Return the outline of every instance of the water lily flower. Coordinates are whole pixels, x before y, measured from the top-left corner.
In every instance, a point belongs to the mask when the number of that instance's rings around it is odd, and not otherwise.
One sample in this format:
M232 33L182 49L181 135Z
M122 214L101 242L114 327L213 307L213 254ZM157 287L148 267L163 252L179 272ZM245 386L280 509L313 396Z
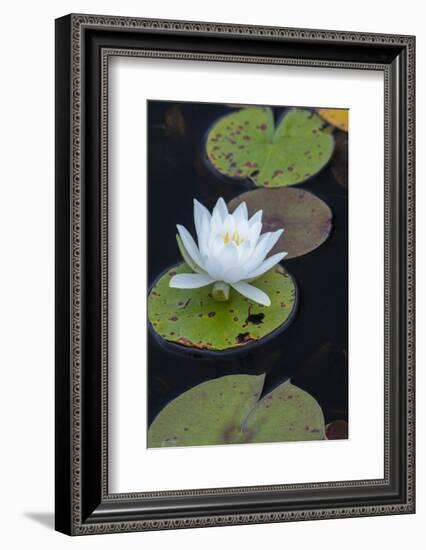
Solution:
M269 306L271 302L267 294L250 283L272 268L286 256L286 252L277 253L267 258L266 257L281 236L283 229L261 234L262 226L262 210L257 211L249 220L246 203L242 202L231 215L223 198L219 198L211 214L201 203L194 199L194 219L198 246L185 226L177 225L178 233L177 237L178 245L184 260L194 273L174 275L170 281L170 287L181 289L194 289L214 284L212 294L216 300L225 301L229 299L230 286L245 297L262 305Z

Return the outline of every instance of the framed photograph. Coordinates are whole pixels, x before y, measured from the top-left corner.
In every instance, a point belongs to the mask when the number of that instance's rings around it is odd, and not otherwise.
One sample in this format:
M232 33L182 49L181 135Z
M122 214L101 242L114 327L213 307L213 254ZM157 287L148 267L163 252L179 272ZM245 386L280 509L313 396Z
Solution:
M73 535L414 513L414 98L415 39L405 36L72 14L56 20L56 530Z

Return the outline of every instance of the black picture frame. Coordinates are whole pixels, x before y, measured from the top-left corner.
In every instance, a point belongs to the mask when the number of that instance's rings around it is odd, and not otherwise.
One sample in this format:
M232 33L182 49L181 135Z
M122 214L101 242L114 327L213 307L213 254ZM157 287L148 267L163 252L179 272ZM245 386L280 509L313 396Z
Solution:
M72 14L56 20L56 425L56 530L75 535L302 520L414 513L414 226L415 40L414 36L284 28ZM385 84L385 194L385 262L384 285L385 306L384 453L384 479L164 492L119 494L108 494L107 447L107 404L108 400L107 357L107 163L105 146L108 115L107 80L108 57L114 55L139 55L144 57L293 65L383 71Z

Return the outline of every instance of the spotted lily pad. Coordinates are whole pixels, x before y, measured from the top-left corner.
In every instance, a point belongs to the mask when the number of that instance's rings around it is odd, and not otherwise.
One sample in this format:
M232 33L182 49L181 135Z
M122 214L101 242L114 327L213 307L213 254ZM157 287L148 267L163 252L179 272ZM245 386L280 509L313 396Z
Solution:
M259 376L247 375L233 375L221 377L198 385L180 395L165 407L154 420L148 431L148 447L166 447L278 442L317 440L325 439L323 412L318 403L311 395L287 381L260 399L263 387L265 374Z
M327 122L337 128L346 132L348 132L349 116L349 109L318 109L319 115Z
M267 307L252 302L231 288L230 301L222 302L215 301L211 294L212 286L195 289L182 289L170 288L169 283L171 277L178 273L192 272L185 263L181 263L162 275L155 283L148 296L148 316L152 329L163 339L178 345L203 350L222 351L249 345L259 341L274 331L283 329L289 322L295 309L296 301L296 287L292 278L279 264L252 283L269 295L272 304Z
M220 119L209 132L206 147L208 159L219 172L229 177L252 180L259 187L279 187L297 184L306 180L321 170L329 160L333 151L334 139L330 132L323 132L324 121L313 111L297 108L291 109L287 111L275 129L273 113L269 107L249 107L231 113Z
M284 228L284 232L270 254L284 251L288 253L286 259L294 258L310 252L320 246L328 237L332 228L332 212L328 205L316 196L304 190L293 188L283 188L274 190L260 189L247 192L240 195L231 201L228 206L231 211L244 201L246 202L250 216L260 209L263 209L262 223L264 232Z

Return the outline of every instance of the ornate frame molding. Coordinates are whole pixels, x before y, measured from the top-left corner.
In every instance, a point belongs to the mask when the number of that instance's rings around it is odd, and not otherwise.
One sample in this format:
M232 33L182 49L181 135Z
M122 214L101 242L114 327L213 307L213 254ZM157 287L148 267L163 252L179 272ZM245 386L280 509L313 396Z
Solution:
M409 513L414 511L414 190L415 77L414 37L299 29L84 15L71 15L57 21L57 68L65 59L70 66L57 70L57 93L59 97L57 125L62 125L66 104L69 110L68 129L57 128L57 153L60 157L57 175L57 194L64 193L63 177L69 178L68 194L57 207L58 216L69 215L69 227L56 221L59 245L68 238L69 250L59 260L57 277L68 277L69 289L60 287L58 302L69 301L69 317L59 310L58 331L68 330L68 334L60 338L57 359L57 401L62 399L64 387L69 391L68 409L57 403L57 423L63 426L62 419L69 420L69 431L58 439L57 460L60 464L57 484L69 483L69 490L59 489L57 496L57 529L74 535L208 526ZM108 169L107 125L108 121L108 61L111 56L130 56L197 60L211 62L220 61L363 69L383 71L385 79L385 410L385 479L341 482L149 493L108 494L107 451L108 355L107 351L108 281L107 273L108 253L107 231ZM87 140L84 127L87 105L88 31L112 30L116 33L139 33L149 37L166 33L170 37L189 36L230 37L236 40L259 39L271 42L290 41L294 43L331 45L338 49L344 45L367 45L380 51L389 48L404 57L395 66L395 61L379 62L245 54L215 53L108 45L99 46L100 115L99 124L100 146L100 218L100 310L99 321L100 345L99 479L95 485L100 494L98 499L91 484L88 490L83 466L85 443L84 423L86 414L83 404L86 398L84 350L85 286L88 266L86 232L91 230L85 209L85 169ZM347 506L313 507L312 503L303 511L288 509L239 513L190 514L182 517L145 518L143 512L131 519L120 511L128 505L135 506L144 499L237 495L243 497L255 493L303 493L309 490L329 490L388 487L394 483L391 478L391 418L394 395L400 391L391 375L391 363L397 351L392 340L394 319L400 316L406 341L399 343L400 376L404 376L406 466L402 474L403 495L387 503ZM405 133L395 137L395 119L392 115L397 99L406 107ZM396 311L392 294L395 284L402 288L404 311ZM401 261L401 273L395 282L392 270L396 254ZM400 222L400 235L393 234L397 216L405 215ZM399 205L395 201L395 177L399 179ZM390 155L400 150L396 167ZM61 91L61 82L68 77L68 89ZM66 146L72 152L64 162ZM65 255L69 261L63 266ZM406 187L400 187L404 178Z

